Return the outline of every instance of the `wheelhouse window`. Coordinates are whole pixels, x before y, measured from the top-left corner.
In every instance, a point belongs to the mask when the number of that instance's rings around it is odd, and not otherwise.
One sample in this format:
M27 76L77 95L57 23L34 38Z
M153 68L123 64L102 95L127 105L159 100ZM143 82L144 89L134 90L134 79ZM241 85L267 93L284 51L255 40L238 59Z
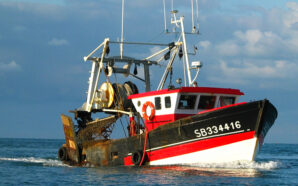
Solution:
M230 105L235 103L235 97L227 96L221 96L219 99L219 105L220 107Z
M155 97L155 108L156 110L160 110L161 108L161 98L159 97Z
M216 96L212 96L202 95L201 94L200 99L198 106L198 109L210 109L214 108L216 99Z
M170 96L166 96L168 97L165 97L165 108L171 108L171 100Z
M195 95L181 95L180 98L178 106L178 109L194 109L195 104L197 96Z

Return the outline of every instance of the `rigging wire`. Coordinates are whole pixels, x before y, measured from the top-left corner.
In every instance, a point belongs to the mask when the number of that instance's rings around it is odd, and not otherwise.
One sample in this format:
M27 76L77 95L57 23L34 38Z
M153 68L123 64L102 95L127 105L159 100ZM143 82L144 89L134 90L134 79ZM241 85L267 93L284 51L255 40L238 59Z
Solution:
M127 137L123 124L121 119L120 117L120 122L124 133L125 137Z
M161 31L161 32L156 35L151 39L147 41L148 43L152 42L164 34L164 30Z
M119 104L119 108L117 109L120 109L120 106L122 110L123 108L123 101L121 97L115 96L118 104ZM121 118L120 117L120 122L124 133L125 137L127 137L124 126L123 125ZM116 73L114 73L115 79L116 84L118 82ZM118 93L120 92L119 89L120 88L116 85ZM128 123L128 122L126 117L123 118L125 118L127 123ZM120 98L120 102L119 100Z

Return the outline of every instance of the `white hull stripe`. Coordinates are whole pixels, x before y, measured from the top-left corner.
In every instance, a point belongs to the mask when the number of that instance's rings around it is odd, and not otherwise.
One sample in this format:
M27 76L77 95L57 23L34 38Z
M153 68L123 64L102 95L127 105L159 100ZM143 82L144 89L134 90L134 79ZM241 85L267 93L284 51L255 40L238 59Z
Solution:
M152 161L149 162L149 165L167 165L184 164L207 163L218 163L236 161L250 161L254 160L256 154L258 150L257 138L255 136L254 138L238 142L209 149L195 152L181 155Z

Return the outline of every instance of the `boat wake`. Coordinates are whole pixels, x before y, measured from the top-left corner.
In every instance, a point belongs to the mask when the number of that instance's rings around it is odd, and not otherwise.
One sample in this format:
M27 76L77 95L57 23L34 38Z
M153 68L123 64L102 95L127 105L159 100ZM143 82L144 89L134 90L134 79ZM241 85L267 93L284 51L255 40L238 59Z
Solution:
M210 177L208 176L231 177L262 177L264 172L273 170L279 168L283 166L280 162L276 161L256 162L244 161L234 161L236 162L218 163L207 163L185 164L178 164L174 166L149 167L147 170L164 170L173 171L178 174L197 175Z
M254 162L248 161L234 161L236 162L218 163L204 163L190 164L187 166L202 168L217 168L236 169L247 169L264 170L270 170L279 168L282 166L281 162L277 161L258 162L252 161Z
M56 159L52 159L40 158L32 157L10 158L0 157L0 161L5 161L18 162L29 163L38 164L42 164L44 166L53 166L51 167L60 166L58 167L62 166L69 167L69 165L64 164L60 161Z

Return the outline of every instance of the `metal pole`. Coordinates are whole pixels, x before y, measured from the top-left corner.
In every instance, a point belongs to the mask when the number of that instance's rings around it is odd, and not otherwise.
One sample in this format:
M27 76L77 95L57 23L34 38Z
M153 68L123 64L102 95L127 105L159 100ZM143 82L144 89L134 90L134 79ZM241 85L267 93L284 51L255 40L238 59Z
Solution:
M92 95L94 87L94 79L95 75L98 71L99 66L97 62L92 62L92 68L90 73L89 82L89 86L87 94L87 98L85 108L82 108L86 111L88 111L90 106L89 106L92 99Z
M144 64L144 71L145 79L146 89L145 87L146 91L147 92L151 91L150 86L150 78L149 69L149 65L148 64Z
M184 25L183 21L184 17L180 17L181 31L183 43L184 53L187 70L187 71L189 86L191 86L192 82L191 84L192 79L191 78L191 74L189 64L189 60L188 55L187 48L186 44L187 46L184 30Z
M166 0L163 0L164 16L164 22L165 32L167 32L167 27L166 14L165 1Z
M124 28L123 30L124 24L124 0L122 0L122 17L121 32L121 37L120 50L120 54L121 60L123 57L123 34L124 30L123 32Z
M92 67L91 74L89 80L89 86L88 93L87 97L86 108L84 108L86 111L91 112L94 99L95 94L98 84L98 83L102 68L103 68L103 61L106 51L107 47L109 43L109 38L106 38L103 43L104 44L103 51L101 56L101 60L99 63L95 62L93 62ZM95 76L96 72L97 74L96 79Z
M175 58L178 50L178 49L177 47L170 61L167 66L167 68L163 75L162 79L157 90L159 90L163 89L165 82L169 73L171 69Z

